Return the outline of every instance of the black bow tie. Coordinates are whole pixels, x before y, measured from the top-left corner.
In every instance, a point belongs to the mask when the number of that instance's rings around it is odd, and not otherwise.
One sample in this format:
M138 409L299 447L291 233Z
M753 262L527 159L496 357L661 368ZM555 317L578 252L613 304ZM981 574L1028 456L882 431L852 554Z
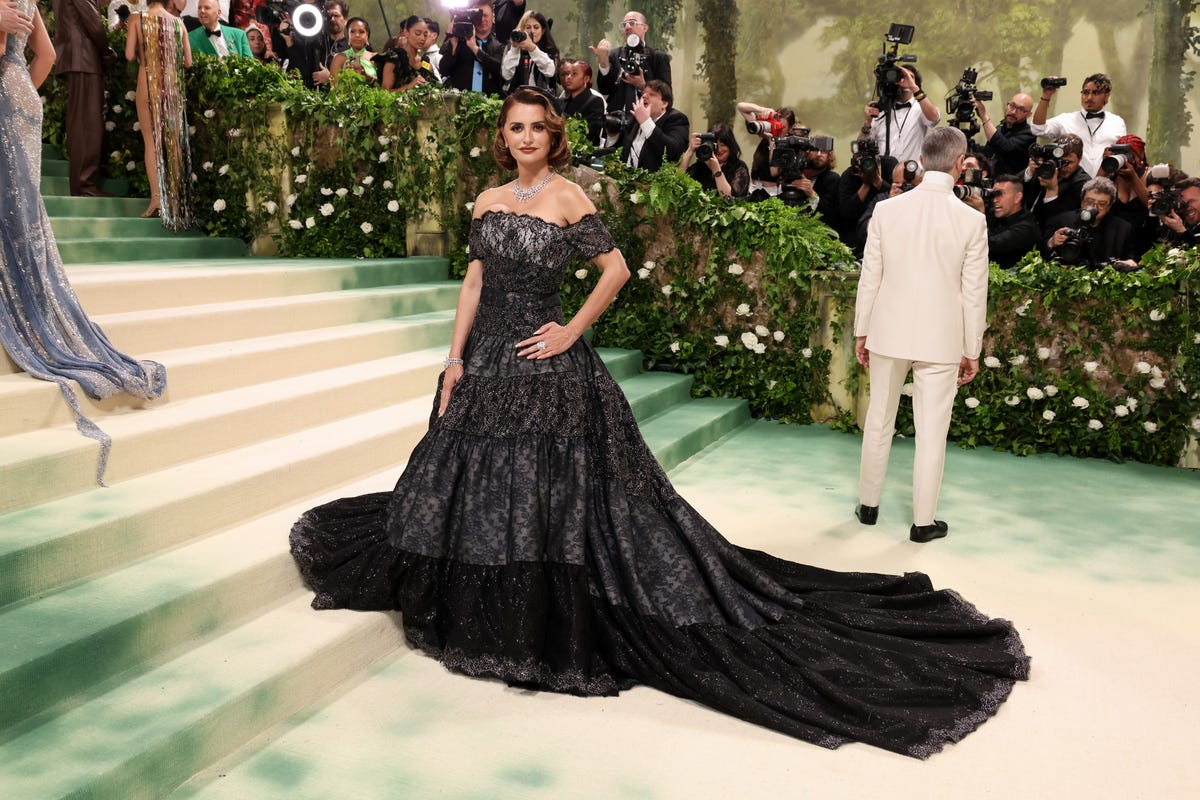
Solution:
M1097 112L1092 112L1090 111L1085 113L1085 119L1092 119L1096 118L1103 119L1105 116L1105 112L1101 111Z
M907 101L902 103L895 103L893 108L897 109L904 108L911 108L911 101Z
M205 29L207 36L211 37L215 37L219 38L222 34L221 28L219 27L214 30Z

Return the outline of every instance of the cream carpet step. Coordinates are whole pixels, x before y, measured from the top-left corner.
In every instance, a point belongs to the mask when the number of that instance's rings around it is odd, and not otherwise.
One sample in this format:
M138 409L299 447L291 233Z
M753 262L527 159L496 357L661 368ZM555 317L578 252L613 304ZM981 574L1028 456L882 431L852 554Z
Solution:
M138 355L165 364L169 376L165 398L149 403L123 395L98 402L78 393L85 414L100 423L110 415L135 412L209 394L419 349L434 348L443 356L452 331L454 311L448 310L377 321L226 342ZM0 436L73 423L71 414L56 385L21 374L0 375Z
M401 259L213 259L184 261L134 262L118 265L70 265L68 272L72 284L89 314L103 314L243 300L442 281L448 277L447 261L441 258L413 257Z
M0 607L120 566L168 548L178 546L223 526L242 523L279 506L402 463L428 427L431 398L422 397L163 470L0 516Z
M455 308L460 284L448 281L407 286L328 292L287 297L274 297L144 311L98 315L93 318L117 347L126 353L143 353L381 319Z
M312 612L307 594L299 594L287 603L234 630L122 684L0 746L5 796L17 799L79 797L136 800L162 797L197 771L328 692L398 646L402 637L395 617L386 613Z
M390 489L398 475L395 467L366 479L289 505L280 510L103 575L62 588L34 600L0 609L0 640L6 643L0 654L0 708L4 708L0 742L20 734L10 728L128 669L164 661L164 655L186 644L195 645L271 607L303 587L288 549L287 536L292 524L305 510L335 497Z
M419 397L429 403L441 367L442 349L421 351L317 372L159 405L150 410L105 418L103 428L113 439L105 481L114 484L159 470L392 404ZM0 514L89 490L94 483L98 445L92 440L80 436L71 425L50 430L42 430L6 437L0 450Z

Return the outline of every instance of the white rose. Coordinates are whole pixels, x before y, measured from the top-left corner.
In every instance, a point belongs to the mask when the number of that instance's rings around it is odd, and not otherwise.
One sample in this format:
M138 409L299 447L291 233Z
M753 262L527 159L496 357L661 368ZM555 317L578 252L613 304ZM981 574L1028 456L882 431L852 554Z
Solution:
M1128 397L1125 401L1125 405L1127 405L1131 411L1137 409L1139 403L1136 398Z
M1058 391L1058 387L1055 385L1047 385L1043 387L1044 395L1051 397L1057 395Z
M1098 362L1094 361L1088 361L1083 363L1083 367L1086 372L1090 374L1095 372L1099 366Z
M105 130L110 132L114 131L116 126L114 122L110 121L105 122Z
M393 188L394 184L389 180L385 180L382 184L382 186L385 190L389 190Z
M214 165L212 161L204 161L201 166L203 170L207 171L211 171Z
M777 381L773 380L771 380L767 382L767 387L769 391L775 389L773 388L777 385Z
M309 229L315 227L316 223L315 218L310 216L305 221L305 227Z
M714 342L717 346L722 347L727 347L729 343L729 337L726 335L718 335L714 337Z
M130 89L125 95L125 99L132 102L136 100L136 93Z
M326 187L320 188L320 193L324 196L328 197L333 195L333 190Z
M1152 309L1149 314L1149 318L1153 321L1162 321L1166 316L1162 310L1158 309Z
M140 126L140 122L134 121L131 126L131 130L135 132L140 132L141 128Z
M656 262L652 260L648 260L643 263L643 268L649 271L653 270L656 266Z
M901 387L900 394L906 396L912 396L914 391L914 384L910 382L905 384Z
M766 345L761 342L753 346L753 350L756 354L760 354L765 353Z
M465 209L469 212L473 211L474 205L474 201L470 201L465 204Z
M304 227L304 223L299 220L292 219L288 221L288 225L293 229L298 230L302 229Z
M1078 408L1082 409L1086 409L1090 406L1090 402L1085 398L1081 396L1075 396L1072 401L1072 405Z
M293 157L299 157L302 149L298 146L294 146L290 152Z
M335 209L331 203L325 203L319 208L319 211L323 216L327 217L333 214Z
M670 296L673 290L672 286L668 284L661 287L661 292L666 296Z
M1037 387L1028 387L1025 394L1032 400L1040 400L1044 398L1044 392Z
M374 229L372 223L365 221L359 225L364 234L368 234L372 233Z
M767 327L760 325L755 325L755 333L760 337L764 338L770 336L771 332Z
M1019 306L1014 309L1014 313L1020 316L1024 316L1028 311L1032 302L1031 298Z
M1149 383L1150 386L1155 389L1163 389L1166 384L1166 379L1161 377L1152 379Z
M744 270L742 266L736 263L731 263L727 268L728 273L735 276L743 274Z
M364 186L368 186L373 184L374 178L372 175L368 175L363 178L361 182Z
M391 141L390 137L384 135L380 135L377 139L380 146L387 146Z
M670 351L674 353L678 353L681 347L680 342L674 340L669 346Z
M230 165L226 164L221 166L218 170L218 174L222 176L226 175L229 170L229 166Z
M387 211L394 213L399 211L400 205L397 200L392 200L388 202L387 207Z
M357 185L353 187L353 192L355 196L361 196L366 192L366 187L361 185Z
M750 313L750 306L746 303L742 303L737 306L735 310L736 315L741 316L748 316Z
M1198 332L1193 335L1193 340L1195 344L1200 344L1200 332Z
M791 270L787 277L791 280L795 280L798 278L798 274L796 270Z
M1001 362L997 357L993 356L987 356L984 360L984 366L990 368L997 368L1001 366Z
M190 125L189 124L188 129L189 136L194 136L196 132L196 130L195 126Z
M203 116L210 119L215 116L215 110L211 109L207 109L203 112Z
M811 357L813 353L812 349L808 347L804 347L801 352L802 357L807 359Z
M241 131L237 128L232 128L227 131L228 136L231 138L237 138L241 136Z
M1051 352L1050 348L1046 347L1039 347L1037 350L1037 355L1040 360L1046 360L1050 358Z
M1009 364L1015 366L1019 366L1025 363L1026 357L1022 354L1009 358Z
M1160 367L1156 366L1152 366L1150 374L1151 374L1153 378L1160 378L1164 376L1164 374Z
M1053 421L1055 418L1055 412L1049 409L1043 411L1042 416L1044 420L1049 421Z
M298 174L294 179L294 183L299 184L304 184L308 177L304 174Z
M378 161L383 164L389 160L389 155L386 151L379 154Z
M123 108L118 104L119 105L114 105L112 106L112 110L114 113L119 114L122 112Z
M1092 430L1099 430L1103 428L1103 424L1100 420L1092 418L1088 422L1088 428Z
M1150 373L1152 368L1150 364L1144 361L1137 361L1134 366L1137 372L1141 374L1146 374Z
M273 201L266 201L263 206L265 211L269 214L274 215L277 209L277 204Z
M217 199L213 204L213 209L218 212L225 210L226 206L226 201L223 199Z
M1004 401L1007 405L1011 406L1015 406L1019 404L1021 400L1020 396L1014 395L1006 396Z
M1152 421L1145 421L1143 424L1143 428L1149 433L1153 433L1157 431L1158 427L1156 423Z
M469 153L470 157L474 158L478 158L481 154L482 151L480 147L476 146L471 149Z
M748 331L740 335L740 339L743 345L748 349L752 349L759 343L757 336L752 332Z
M341 187L336 190L335 194L340 198L344 198L348 193L348 189Z
M1196 417L1191 421L1191 426L1194 431L1200 432L1200 417Z
M1116 416L1121 417L1127 416L1130 410L1127 406L1123 405L1119 405L1114 408L1114 412Z
M649 270L643 267L638 269L637 274L639 278L644 280L648 278L650 274Z
M976 408L980 405L980 401L974 397L967 397L964 402L965 406L972 409Z
M781 330L777 330L773 332L773 337L776 342L782 342L785 338L785 333Z
M587 278L588 274L588 270L581 268L575 272L575 277L580 280Z
M136 164L134 161L130 161L125 164L127 171L134 171L136 168Z

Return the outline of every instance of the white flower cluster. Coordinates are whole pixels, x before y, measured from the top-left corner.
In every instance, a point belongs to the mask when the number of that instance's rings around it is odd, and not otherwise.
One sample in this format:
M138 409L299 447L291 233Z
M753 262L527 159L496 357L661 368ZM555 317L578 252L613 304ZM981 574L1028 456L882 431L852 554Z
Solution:
M1025 316L1032 304L1032 299L1027 299L1024 303L1014 309L1014 313L1018 316Z
M728 265L727 270L728 273L735 276L741 276L744 272L744 268L740 265L736 263L732 263Z

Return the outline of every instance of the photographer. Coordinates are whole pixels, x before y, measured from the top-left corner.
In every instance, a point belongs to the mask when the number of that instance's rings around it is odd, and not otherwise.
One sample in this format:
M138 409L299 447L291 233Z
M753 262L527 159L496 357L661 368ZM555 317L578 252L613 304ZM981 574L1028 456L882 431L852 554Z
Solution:
M736 107L737 111L749 125L765 122L776 122L775 129L762 125L757 126L766 129L754 134L759 136L760 140L752 157L750 176L751 180L750 193L760 200L779 193L778 169L770 166L772 158L775 136L788 132L799 134L808 130L796 120L793 109L787 108L773 109L746 102L739 102ZM772 130L779 130L778 135Z
M1116 199L1116 187L1108 178L1098 177L1087 182L1083 188L1082 205L1080 209L1063 213L1051 219L1044 231L1044 250L1047 257L1053 257L1065 264L1085 266L1096 268L1109 264L1122 271L1130 271L1137 268L1134 231L1128 223L1110 214Z
M716 123L707 134L694 133L691 137L689 147L680 159L679 170L686 172L707 190L716 190L721 196L738 198L745 197L749 189L750 178L749 169L740 159L740 149L731 126L725 123Z
M553 94L557 92L557 80L559 52L550 31L550 24L540 12L529 11L524 15L517 29L511 32L509 42L502 59L501 76L505 83L505 92L509 93L519 86L534 85Z
M659 170L665 163L677 161L687 148L690 126L687 116L672 107L673 93L669 84L658 80L651 80L642 91L641 97L632 104L632 116L621 135L622 161L632 167L655 171Z
M840 177L836 170L836 156L832 149L820 149L809 152L804 169L804 180L809 183L816 198L815 210L828 225L836 229L839 223L839 193ZM804 191L803 186L796 186Z
M884 101L871 103L864 107L865 121L860 132L876 140L880 154L892 156L902 161L917 159L920 155L926 131L937 124L941 118L940 111L920 88L920 73L915 67L900 66L902 75L898 84L896 102L886 109Z
M1059 87L1065 85L1067 79L1054 76L1042 79L1042 94L1033 116L1031 128L1036 137L1056 137L1068 134L1077 136L1082 142L1082 167L1088 175L1098 175L1104 150L1127 133L1125 121L1118 115L1104 110L1109 100L1112 85L1108 75L1097 73L1084 79L1081 91L1082 108L1078 111L1064 113L1047 120L1049 102Z
M893 197L898 196L913 189L923 181L924 171L918 160L909 160L896 163L891 172L891 180L887 185L886 191L881 191L875 194L868 202L856 225L855 241L865 244L871 219L878 204Z
M1093 177L1080 168L1082 143L1079 137L1070 134L1059 137L1051 145L1032 145L1029 163L1024 173L1025 186L1024 191L1026 205L1042 226L1052 217L1067 211L1080 209L1083 187ZM1050 152L1061 153L1055 158Z
M1139 136L1127 135L1122 137L1111 147L1105 149L1100 169L1101 175L1115 182L1117 193L1117 200L1111 213L1129 223L1134 230L1139 255L1149 249L1160 233L1158 220L1150 211L1150 197L1146 179L1149 175L1149 167L1145 154L1145 143Z
M1170 207L1168 213L1157 215L1163 229L1162 240L1171 243L1194 247L1200 245L1200 178L1184 178L1163 191L1172 193L1166 196L1175 202L1156 205L1155 210L1167 211L1166 205Z
M998 171L1003 174L1022 172L1027 164L1029 147L1036 139L1027 120L1033 109L1033 99L1029 94L1017 93L1006 105L1004 118L1000 126L996 126L988 114L984 103L979 99L974 100L975 107L986 141L986 147L991 152Z
M605 107L603 97L592 89L590 64L585 61L565 57L560 65L559 77L563 90L559 97L559 101L564 117L577 117L582 119L588 124L588 140L594 144L599 144L601 131L604 125Z
M296 30L292 16L296 10L282 12L281 8L294 8L294 4L271 4L257 9L259 21L270 22L280 37L283 48L276 52L285 52L289 66L298 70L304 83L307 88L327 87L332 74L329 68L332 55L327 15L321 18L321 30L313 35L303 35ZM342 9L338 6L339 15Z
M493 36L494 14L490 3L461 14L468 19L473 34L460 39L455 30L461 26L456 16L446 41L446 48L442 55L440 70L446 85L461 91L474 91L489 95L501 94L503 43Z
M878 156L875 140L863 136L851 146L853 153L850 166L840 175L837 190L838 219L834 226L843 242L852 248L861 257L866 236L860 236L858 225L874 196L880 193L887 194L891 187L890 179L898 162L892 157Z
M661 81L669 85L672 80L669 54L647 47L645 39L648 28L645 17L641 12L631 11L626 13L621 23L621 32L627 43L614 49L609 39L603 39L596 45L589 48L597 58L599 73L597 80L599 90L606 98L608 110L618 112L629 109L644 87L652 80Z
M1023 205L1023 178L1016 174L1003 174L994 179L991 212L987 217L989 257L1003 269L1011 269L1031 250L1036 249L1039 243L1041 230L1035 218ZM967 202L978 210L984 211L982 197L971 196Z

